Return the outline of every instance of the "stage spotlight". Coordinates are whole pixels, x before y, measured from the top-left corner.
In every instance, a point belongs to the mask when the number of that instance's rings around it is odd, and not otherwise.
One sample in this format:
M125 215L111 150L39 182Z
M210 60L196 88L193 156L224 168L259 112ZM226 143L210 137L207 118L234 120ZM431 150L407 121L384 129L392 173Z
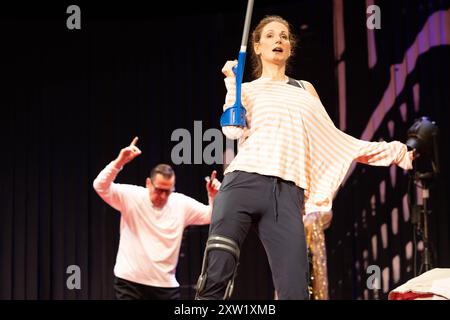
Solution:
M421 238L423 242L423 249L421 253L421 262L419 274L432 269L432 260L430 247L428 217L432 213L428 203L430 195L429 187L436 177L439 172L438 126L427 117L420 117L410 128L407 133L408 138L406 144L409 148L414 150L413 174L410 177L410 186L413 180L420 186L422 197L422 203L417 202L413 209L413 216L410 221L415 225L414 236L414 247L417 252L417 237ZM414 257L414 276L417 276L416 262Z
M421 117L410 127L407 133L408 137L406 144L408 147L414 150L415 158L423 158L420 160L429 160L431 161L434 173L439 173L438 158L438 145L437 141L438 135L438 128L434 121L430 121L429 117Z

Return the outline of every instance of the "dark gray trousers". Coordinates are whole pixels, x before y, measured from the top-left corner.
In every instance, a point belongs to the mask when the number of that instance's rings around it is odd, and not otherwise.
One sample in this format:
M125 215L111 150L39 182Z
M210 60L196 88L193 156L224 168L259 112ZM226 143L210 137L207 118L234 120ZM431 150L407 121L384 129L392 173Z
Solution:
M180 300L180 287L169 288L150 286L137 283L117 277L114 277L114 287L116 295L116 300Z
M267 254L272 273L274 285L280 299L308 299L308 264L305 234L302 217L304 197L303 190L291 182L275 177L240 171L235 171L225 175L221 188L215 199L209 235L218 235L233 239L241 248L252 223L256 224L258 234ZM198 293L198 299L222 299L228 282L233 276L236 263L232 254L222 250L210 250L208 254L207 274L205 288ZM258 272L258 266L254 266L254 272Z

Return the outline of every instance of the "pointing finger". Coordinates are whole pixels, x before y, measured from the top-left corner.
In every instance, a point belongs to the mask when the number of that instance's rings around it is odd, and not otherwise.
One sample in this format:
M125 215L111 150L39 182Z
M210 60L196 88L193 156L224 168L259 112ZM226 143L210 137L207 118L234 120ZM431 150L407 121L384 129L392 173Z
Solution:
M217 172L215 171L217 170L214 170L211 175L211 176L210 180L213 181L215 180Z
M137 136L136 136L131 143L130 146L135 146L137 144L138 138Z

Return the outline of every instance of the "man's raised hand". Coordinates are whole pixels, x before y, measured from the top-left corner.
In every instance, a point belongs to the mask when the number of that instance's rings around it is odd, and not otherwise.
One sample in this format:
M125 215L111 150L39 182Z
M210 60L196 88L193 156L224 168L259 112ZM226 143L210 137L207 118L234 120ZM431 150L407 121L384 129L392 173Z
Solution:
M216 177L217 172L214 170L211 175L210 177L205 177L206 183L206 187L208 194L209 197L214 198L218 192L220 188L221 184L220 182Z
M130 145L122 149L121 150L118 156L115 161L115 165L118 169L134 159L136 157L142 153L136 145L139 137L135 137L132 141Z

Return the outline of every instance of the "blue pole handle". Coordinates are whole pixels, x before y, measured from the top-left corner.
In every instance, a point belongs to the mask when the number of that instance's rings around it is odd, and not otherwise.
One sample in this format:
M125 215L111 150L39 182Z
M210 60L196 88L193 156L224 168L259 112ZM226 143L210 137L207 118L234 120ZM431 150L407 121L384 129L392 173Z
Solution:
M246 122L245 118L246 114L246 111L241 102L241 88L245 63L246 53L247 44L250 25L253 8L254 0L248 0L242 37L241 43L241 47L239 52L237 70L233 66L233 71L236 75L236 99L234 105L226 110L222 115L220 121L221 126L231 126L246 127Z
M241 90L243 75L245 64L246 52L241 50L239 53L237 66L233 67L233 71L236 75L236 97L235 102L233 106L225 110L221 117L220 122L220 126L231 126L246 127L246 122L245 118L246 114L246 111L242 104L241 99Z

